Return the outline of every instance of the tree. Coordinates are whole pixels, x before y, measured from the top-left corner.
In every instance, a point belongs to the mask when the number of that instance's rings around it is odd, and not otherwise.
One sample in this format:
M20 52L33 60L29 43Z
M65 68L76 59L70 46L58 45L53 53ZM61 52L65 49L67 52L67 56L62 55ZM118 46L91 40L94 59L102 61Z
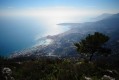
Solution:
M105 43L109 40L109 37L101 33L97 32L96 32L92 35L89 34L85 39L84 39L79 42L74 44L76 47L78 52L80 52L80 53L85 55L89 55L89 60L91 61L94 54L96 54L107 55L111 53L111 49L105 47Z

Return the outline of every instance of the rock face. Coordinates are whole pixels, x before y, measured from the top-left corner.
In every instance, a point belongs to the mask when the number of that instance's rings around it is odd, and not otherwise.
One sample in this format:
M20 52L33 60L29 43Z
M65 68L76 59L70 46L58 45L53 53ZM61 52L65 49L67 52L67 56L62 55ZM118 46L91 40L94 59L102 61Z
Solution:
M110 41L109 41L107 46L109 46L112 50L114 54L119 54L119 36L118 38L119 30L118 32L119 28L119 14L113 14L115 15L110 15L110 16L105 18L102 20L97 21L93 22L79 23L81 24L76 23L75 25L75 23L73 24L69 23L70 26L71 24L71 29L63 33L53 36L47 36L46 39L51 39L52 41L52 43L48 45L41 45L34 47L30 49L24 50L20 52L17 52L12 55L12 57L23 56L37 56L35 57L42 56L59 56L57 57L62 56L76 56L78 55L74 45L74 43L79 41L84 38L85 38L86 35L91 34L95 32L100 32L105 34L109 36L110 37ZM66 24L59 24L62 25L68 25L68 23Z
M115 78L105 75L102 77L102 80L115 80Z
M2 69L2 73L4 77L5 80L15 80L14 77L10 76L12 75L12 70L9 68L6 67Z

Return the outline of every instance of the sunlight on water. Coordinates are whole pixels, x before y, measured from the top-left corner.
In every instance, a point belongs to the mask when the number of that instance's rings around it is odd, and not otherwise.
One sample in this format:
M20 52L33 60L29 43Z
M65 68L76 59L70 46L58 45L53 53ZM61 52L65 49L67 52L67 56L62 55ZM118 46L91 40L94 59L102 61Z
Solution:
M7 20L3 21L0 24L4 24L3 25L0 29L3 32L0 36L3 40L4 41L0 43L4 45L2 46L0 46L1 47L3 48L4 52L2 50L2 53L11 53L13 51L31 47L35 45L35 46L42 45L47 45L53 42L51 41L53 40L47 39L41 40L41 38L42 38L49 35L56 35L64 32L70 29L68 28L70 27L58 25L56 24L64 23L68 23L79 22L83 21L84 17L86 17L95 13L89 12L86 10L81 9L77 9L65 7L54 7L48 8L47 6L47 8L29 9L23 9L19 10L15 9L10 10L6 11L8 10L3 11L0 15L1 19L9 19ZM15 36L15 40L14 38ZM5 23L2 23L3 22Z
M38 44L36 44L32 47L36 47L40 45L48 45L52 43L54 41L50 39L43 39L45 40L41 40L36 43Z

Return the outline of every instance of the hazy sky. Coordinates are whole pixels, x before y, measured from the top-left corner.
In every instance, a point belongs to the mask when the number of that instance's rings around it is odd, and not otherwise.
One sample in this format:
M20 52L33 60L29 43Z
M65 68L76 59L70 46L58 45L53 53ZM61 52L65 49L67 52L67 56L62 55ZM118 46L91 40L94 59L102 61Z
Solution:
M8 7L21 8L27 8L34 7L32 8L43 7L52 7L59 6L74 7L89 8L96 9L94 8L99 9L117 9L118 11L119 7L119 0L0 0L0 8L7 9Z
M45 9L44 8L46 9L44 10L57 10L55 9L59 10L57 9L62 10L60 9L65 8L64 10L68 9L73 10L75 9L75 11L78 10L81 12L87 13L88 10L89 13L93 11L93 12L98 10L99 11L103 13L115 13L119 12L119 0L0 0L0 8L1 12L6 13L2 11L4 11L8 10L9 12L7 13L24 10L27 11L32 8L31 13L33 9L37 10L37 12L39 8ZM39 11L41 11L40 9ZM59 8L56 8L57 7Z
M38 19L43 23L48 24L45 26L49 26L52 32L53 29L58 30L58 27L55 25L59 23L70 22L79 22L87 20L85 19L94 16L100 15L104 13L118 13L119 11L119 0L0 0L0 16L6 16L17 17L25 17L23 16L32 17ZM58 32L57 30L56 32Z

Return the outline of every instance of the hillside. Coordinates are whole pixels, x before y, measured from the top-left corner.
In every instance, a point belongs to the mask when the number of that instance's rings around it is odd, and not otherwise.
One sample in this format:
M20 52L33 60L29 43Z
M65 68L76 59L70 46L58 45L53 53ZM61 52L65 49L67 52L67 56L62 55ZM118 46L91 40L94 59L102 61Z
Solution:
M110 16L105 18L102 20L97 21L93 22L78 23L62 23L58 25L70 25L71 27L71 29L63 33L56 35L52 36L48 36L44 38L47 39L51 39L52 41L52 43L48 45L41 45L34 47L30 49L25 50L18 52L14 53L12 56L12 57L23 56L33 56L37 57L44 56L53 56L58 57L63 56L61 57L72 56L77 56L77 53L74 46L74 43L79 41L84 38L85 38L86 35L90 33L91 34L95 32L100 32L105 34L109 36L110 37L110 41L108 43L108 48L109 46L112 50L113 54L119 54L119 36L118 38L119 30L118 32L119 28L119 14L113 14L115 15L110 15ZM79 54L78 56L80 56Z

